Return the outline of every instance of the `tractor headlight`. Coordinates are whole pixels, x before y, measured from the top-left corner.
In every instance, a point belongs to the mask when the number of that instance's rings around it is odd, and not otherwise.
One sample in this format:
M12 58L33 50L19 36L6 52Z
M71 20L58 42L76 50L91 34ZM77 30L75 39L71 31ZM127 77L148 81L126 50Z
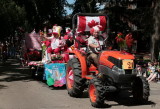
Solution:
M137 74L137 70L135 69L133 69L132 72L132 74Z
M113 66L112 71L117 73L120 74L125 74L125 73L124 69L121 69L115 66Z

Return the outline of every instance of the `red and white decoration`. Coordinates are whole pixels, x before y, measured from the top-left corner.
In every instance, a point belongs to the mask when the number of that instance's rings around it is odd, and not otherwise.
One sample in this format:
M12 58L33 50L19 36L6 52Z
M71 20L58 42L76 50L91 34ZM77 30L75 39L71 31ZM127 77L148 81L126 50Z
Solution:
M90 33L93 34L96 30L97 32L101 31L102 27L101 25L97 25L95 26L90 29Z
M78 19L77 23L78 21L77 28L78 26L77 31L90 31L91 28L97 25L101 25L102 27L100 31L104 31L104 29L105 29L107 24L107 20L105 16L92 16L94 17L90 16L78 16L78 17L77 21Z
M52 30L53 32L53 34L58 34L60 37L60 31L61 33L62 27L60 26L53 26Z

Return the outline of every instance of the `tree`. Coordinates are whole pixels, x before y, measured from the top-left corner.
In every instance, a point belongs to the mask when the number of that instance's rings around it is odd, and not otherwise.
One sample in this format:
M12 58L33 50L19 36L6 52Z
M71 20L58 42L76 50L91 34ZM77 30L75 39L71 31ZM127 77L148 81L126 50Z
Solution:
M125 33L123 34L127 34L128 32L128 31L133 33L134 38L138 40L138 51L140 52L149 51L150 45L151 45L150 40L153 33L153 12L153 8L154 6L152 5L154 1L155 0L98 0L105 4L105 8L102 12L107 13L110 19L110 31L115 33L120 32L118 31Z
M21 7L17 6L15 2L11 0L1 0L0 3L1 6L0 11L0 18L1 18L0 22L1 26L0 33L1 35L0 40L4 40L5 38L10 36L11 34L13 37L16 28L19 26L23 25L25 21L24 18L25 20L25 14L26 14L23 7Z
M158 59L159 54L160 50L160 42L159 44L160 40L160 1L157 0L154 10L154 15L153 13L155 22L154 25L154 34L152 36L152 44L151 55L152 61L157 61Z
M15 32L15 30L19 27L25 28L25 32L26 31L30 32L35 26L39 26L41 28L43 27L45 22L48 22L48 24L52 25L56 23L56 24L63 25L65 22L65 17L66 13L65 8L64 8L67 3L67 1L65 0L0 0L0 6L1 4L0 13L1 22L0 20L1 27L3 30L1 28L0 32L1 36L0 40L5 39L3 38L8 37L11 35L13 36Z
M66 0L15 0L20 6L24 6L25 8L25 10L27 14L27 19L28 21L32 26L33 27L37 25L40 25L38 26L42 27L44 22L49 22L49 24L53 24L52 25L56 23L60 25L64 23L64 21L63 23L65 17L64 17L66 13L65 8L64 10L64 6L67 4Z
M98 9L96 5L97 1L98 0L76 0L73 8L73 15L77 13L97 13L98 11Z

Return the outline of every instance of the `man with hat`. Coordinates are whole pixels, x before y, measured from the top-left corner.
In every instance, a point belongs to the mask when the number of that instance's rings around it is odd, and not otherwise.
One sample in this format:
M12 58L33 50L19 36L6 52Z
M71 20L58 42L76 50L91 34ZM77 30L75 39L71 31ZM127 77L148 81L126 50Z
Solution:
M91 35L88 39L88 46L89 54L88 59L92 61L90 62L93 62L93 65L96 67L98 67L98 54L101 52L102 48L103 44L104 46L104 41L103 37L100 37L99 35L100 29L103 27L101 25L97 25L95 26L90 29L90 33Z

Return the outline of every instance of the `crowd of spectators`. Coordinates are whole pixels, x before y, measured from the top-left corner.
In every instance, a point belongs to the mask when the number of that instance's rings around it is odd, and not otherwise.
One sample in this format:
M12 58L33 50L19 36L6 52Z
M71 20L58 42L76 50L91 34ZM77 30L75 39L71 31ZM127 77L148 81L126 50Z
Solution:
M148 82L152 82L151 81L155 82L160 83L160 64L157 60L156 62L146 61L142 58L144 57L142 55L137 62L136 67L137 71L137 75L139 76L143 76L147 78Z

